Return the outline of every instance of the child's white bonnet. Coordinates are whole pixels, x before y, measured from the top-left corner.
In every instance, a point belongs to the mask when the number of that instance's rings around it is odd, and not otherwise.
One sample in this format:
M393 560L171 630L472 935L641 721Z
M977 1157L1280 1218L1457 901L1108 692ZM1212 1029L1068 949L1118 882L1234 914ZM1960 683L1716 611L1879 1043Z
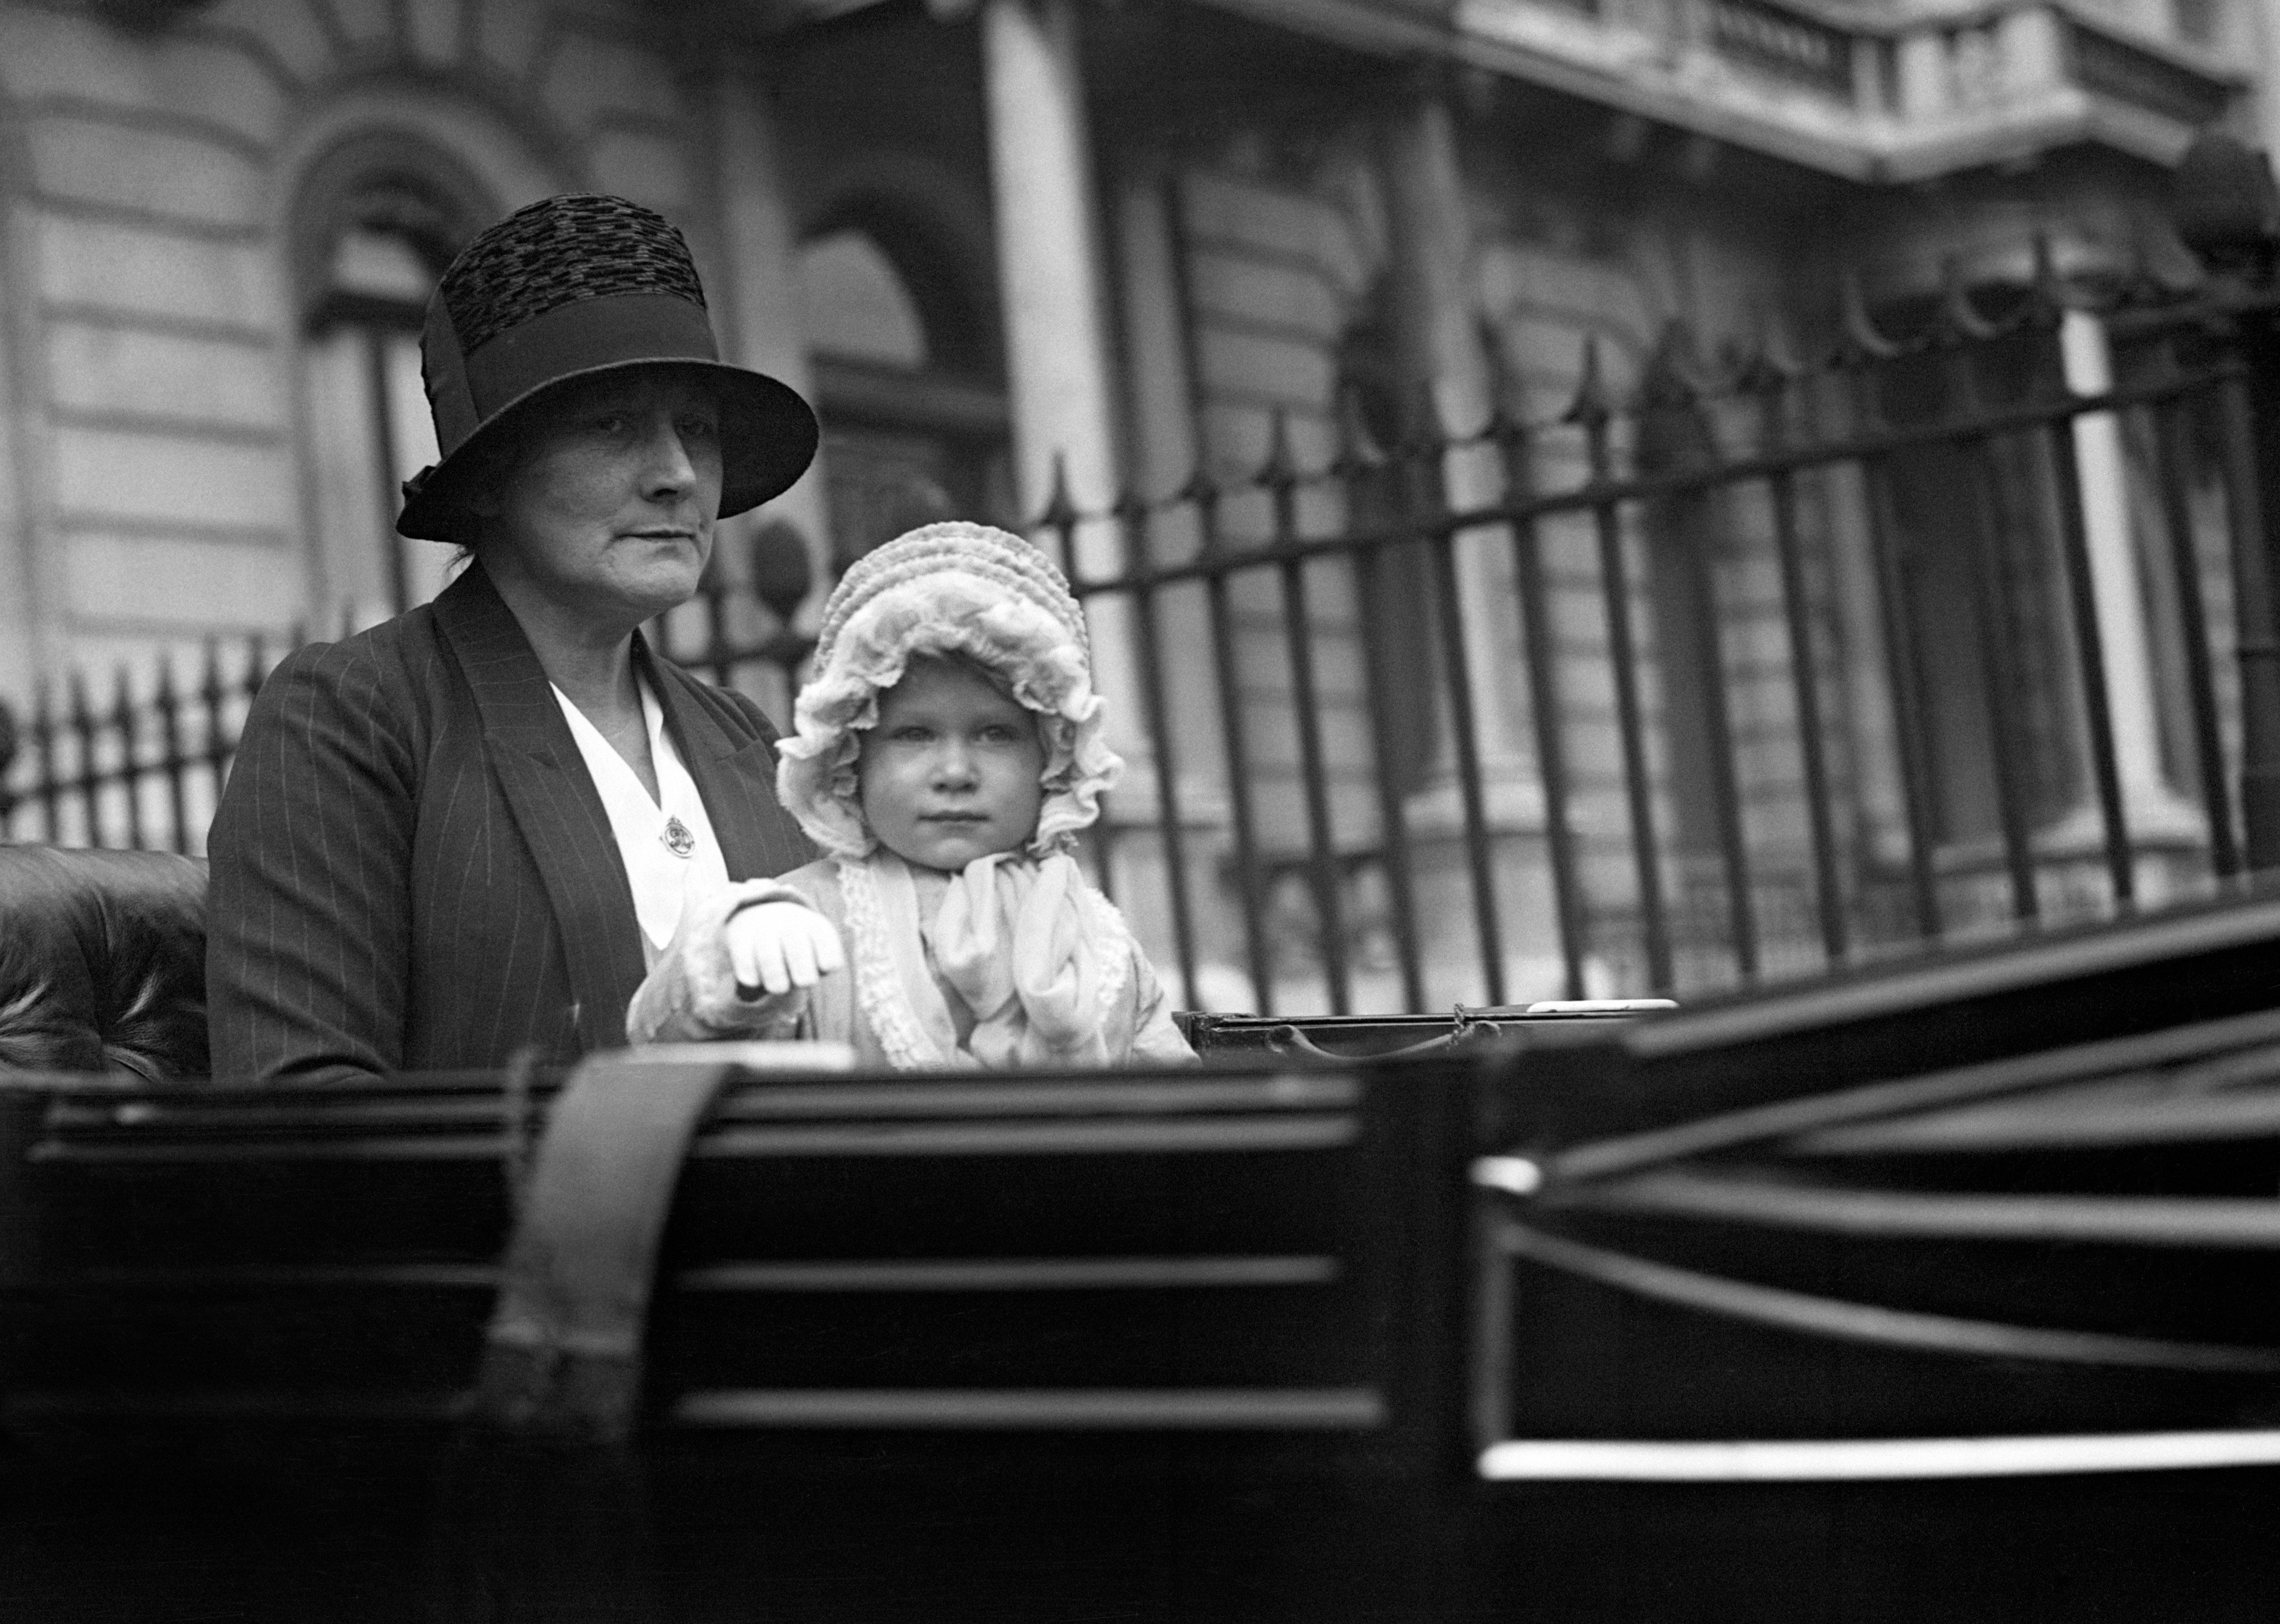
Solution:
M836 857L866 857L876 843L859 811L857 771L860 733L877 724L880 694L896 685L913 656L963 654L995 673L1025 708L1038 714L1047 758L1042 777L1046 794L1029 852L1042 856L1098 818L1098 796L1113 783L1123 765L1105 742L1100 698L1092 691L1089 643L1082 612L1055 566L1024 539L992 527L955 520L922 527L882 545L851 565L827 601L811 679L797 699L794 734L779 743L778 799L818 845Z

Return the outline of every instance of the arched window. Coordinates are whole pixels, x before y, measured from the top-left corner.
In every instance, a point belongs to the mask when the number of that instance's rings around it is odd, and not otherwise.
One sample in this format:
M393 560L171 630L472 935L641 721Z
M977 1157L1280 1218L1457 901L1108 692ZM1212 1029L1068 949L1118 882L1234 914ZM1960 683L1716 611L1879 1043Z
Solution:
M436 458L432 426L420 377L419 344L427 302L449 258L497 211L478 186L446 156L413 141L391 135L365 137L336 149L310 172L296 212L294 250L303 319L302 378L315 548L326 595L364 625L428 599L443 586L451 550L394 534L402 481Z
M1009 457L1009 418L993 322L981 299L957 276L950 257L921 231L895 225L890 216L858 211L810 237L799 251L798 273L805 327L813 356L836 567L913 526L951 516L1011 525L1018 520Z

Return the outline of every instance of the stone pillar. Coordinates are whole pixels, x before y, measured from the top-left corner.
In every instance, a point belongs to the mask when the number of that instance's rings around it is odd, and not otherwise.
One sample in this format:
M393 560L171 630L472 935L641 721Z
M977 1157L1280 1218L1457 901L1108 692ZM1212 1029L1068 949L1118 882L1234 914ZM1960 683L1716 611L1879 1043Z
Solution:
M2245 138L2268 153L2280 152L2280 8L2268 5L2242 7L2231 27L2238 47L2234 59L2246 62L2253 75L2254 86L2251 105L2253 134L2243 132Z
M2054 90L2065 83L2065 44L2057 14L2045 9L2023 9L2000 19L1997 28L2003 86L2011 95L2033 96Z
M2119 423L2110 412L2077 417L2073 428L2084 528L2119 783L2132 839L2188 836L2202 827L2199 815L2168 787L2163 775L2149 632L2131 522L2126 466ZM2113 387L2110 345L2102 319L2086 312L2068 311L2060 333L2064 380L2077 396L2102 395Z
M1429 91L1390 123L1386 140L1389 201L1394 215L1393 250L1404 342L1413 370L1426 380L1444 434L1469 435L1489 420L1494 382L1479 330L1473 246L1452 117L1445 100ZM1469 691L1489 812L1493 822L1535 824L1541 817L1540 792L1525 734L1525 712L1508 682L1521 668L1508 531L1499 526L1458 535L1455 553ZM1504 496L1502 469L1494 448L1473 447L1450 452L1442 469L1447 503L1457 512L1493 505ZM1449 792L1417 810L1429 825L1444 811L1452 826L1459 815L1452 778ZM1452 776L1457 756L1445 738L1438 759Z
M714 290L712 302L725 358L777 378L816 404L798 293L797 258L799 235L784 192L766 82L734 53L720 65L715 86L713 142L725 286ZM768 504L767 512L792 522L806 538L818 591L828 589L830 550L822 460L820 455L798 483Z
M1927 28L1902 36L1897 45L1899 113L1905 120L1937 119L1950 112L1951 94L1950 73L1946 44L1938 31Z
M1044 511L1051 492L1057 458L1066 467L1068 494L1083 512L1104 512L1116 495L1115 420L1082 83L1070 0L986 0L981 17L1001 298L1004 312L1019 496L1027 517ZM1146 778L1145 736L1136 714L1139 691L1126 605L1096 601L1090 605L1096 683L1112 700L1109 735L1131 767L1131 788ZM1078 527L1075 564L1082 573L1096 580L1119 573L1122 553L1114 525L1097 520ZM1144 819L1144 804L1129 789L1118 797L1124 818Z
M27 418L13 387L0 387L0 703L12 706L19 724L28 713L30 696L42 675L58 675L64 641L60 632L62 559L42 557L45 527L33 522L18 441ZM12 322L0 327L0 381L12 381L20 375L12 364L14 345L31 323ZM21 291L10 287L12 309ZM29 740L19 735L19 749L29 749Z
M1162 173L1137 166L1116 185L1114 204L1126 356L1129 479L1143 496L1159 503L1184 486L1200 461L1194 389L1190 368L1169 182ZM1159 657L1167 715L1176 718L1180 734L1175 753L1182 806L1221 821L1226 767L1223 734L1208 630L1201 617L1202 593L1193 589L1159 597ZM1158 564L1192 558L1201 543L1195 511L1178 503L1158 512L1150 535L1151 556ZM1112 696L1121 707L1141 707L1144 697L1138 693Z

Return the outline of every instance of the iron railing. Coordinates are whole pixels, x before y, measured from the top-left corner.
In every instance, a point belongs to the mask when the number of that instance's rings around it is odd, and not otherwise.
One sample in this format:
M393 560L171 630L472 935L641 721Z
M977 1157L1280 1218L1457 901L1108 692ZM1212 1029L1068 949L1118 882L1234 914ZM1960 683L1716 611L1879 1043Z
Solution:
M1059 490L1037 527L1098 616L1121 618L1136 699L1144 796L1104 829L1102 874L1190 989L1231 968L1248 1007L1347 1010L1702 989L2014 927L2121 912L2226 881L2280 855L2267 813L2235 801L2271 710L2271 612L2248 367L2227 334L2250 308L2142 285L2101 295L2064 285L2038 255L2038 274L1996 316L1959 282L1903 338L1880 331L1854 296L1832 352L1800 367L1761 350L1705 368L1675 328L1624 399L1588 345L1568 409L1537 422L1506 412L1457 436L1421 411L1405 443L1380 447L1350 409L1328 459L1301 469L1284 418L1255 470L1085 514ZM1439 783L1398 783L1398 695L1424 687L1439 731ZM2122 358L2120 381L2084 393L2066 382L2060 328L2089 313ZM1907 482L1952 479L1966 541L1906 532ZM1390 658L1373 628L1403 586L1425 597L1431 635ZM2123 673L2107 638L2142 585L2157 606L2133 632L2157 668ZM1501 494L1460 506L1447 494L1460 460L1491 458ZM1528 812L1498 810L1496 775L1518 760ZM1519 701L1494 718L1498 673L1517 666ZM1677 717L1703 736L1690 752L1672 735ZM2087 424L2110 429L2084 469ZM1936 412L1908 406L1930 388L1946 397Z
M198 855L249 706L274 663L269 643L256 634L233 645L209 639L194 676L180 677L172 657L161 657L146 688L119 668L106 696L98 700L82 673L40 686L22 721L0 703L0 838L66 845L162 850Z

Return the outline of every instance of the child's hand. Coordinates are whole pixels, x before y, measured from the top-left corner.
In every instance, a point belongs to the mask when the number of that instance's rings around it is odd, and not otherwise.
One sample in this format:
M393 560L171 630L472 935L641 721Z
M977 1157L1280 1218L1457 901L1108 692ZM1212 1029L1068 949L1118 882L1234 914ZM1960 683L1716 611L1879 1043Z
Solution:
M793 902L775 901L744 908L728 919L725 935L739 999L750 1001L813 986L821 976L843 968L844 958L839 936L830 923L813 909Z
M686 904L674 935L631 1000L626 1015L628 1043L692 1042L745 1035L761 1035L797 1016L813 980L843 962L836 935L828 922L774 881L740 881ZM749 915L767 915L749 927L738 925ZM794 981L795 965L807 979Z

